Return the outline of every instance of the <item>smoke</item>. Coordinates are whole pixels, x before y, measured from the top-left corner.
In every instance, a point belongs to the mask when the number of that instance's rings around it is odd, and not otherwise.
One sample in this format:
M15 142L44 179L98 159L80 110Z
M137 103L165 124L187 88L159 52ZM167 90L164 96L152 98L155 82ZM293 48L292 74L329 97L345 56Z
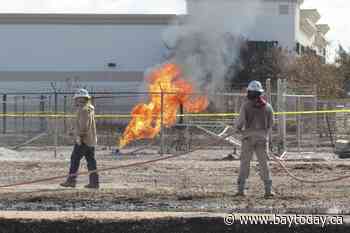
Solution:
M187 3L188 9L188 15L182 22L172 26L164 33L164 39L171 50L170 56L177 64L181 65L185 73L186 77L190 77L199 90L211 93L225 89L225 78L228 71L232 72L232 65L239 63L239 56L243 38L249 37L250 31L255 24L260 10L260 0L239 1L217 0L218 1L203 0L201 1L190 1Z

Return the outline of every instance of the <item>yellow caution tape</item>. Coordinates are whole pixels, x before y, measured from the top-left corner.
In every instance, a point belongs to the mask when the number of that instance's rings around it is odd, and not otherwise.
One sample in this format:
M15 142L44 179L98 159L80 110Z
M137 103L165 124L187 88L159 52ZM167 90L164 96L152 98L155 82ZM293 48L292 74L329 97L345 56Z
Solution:
M66 114L61 112L56 114L51 112L28 112L24 113L0 113L0 117L5 117L24 118L22 117L31 118L73 118L76 116L73 114ZM340 110L331 110L309 111L305 111L283 112L275 112L274 115L304 115L319 114L342 113L350 113L350 109L344 109ZM235 117L239 116L239 113L190 113L188 114L179 114L176 116L191 117ZM130 114L99 114L95 116L98 119L111 119L126 118L130 118L133 116Z

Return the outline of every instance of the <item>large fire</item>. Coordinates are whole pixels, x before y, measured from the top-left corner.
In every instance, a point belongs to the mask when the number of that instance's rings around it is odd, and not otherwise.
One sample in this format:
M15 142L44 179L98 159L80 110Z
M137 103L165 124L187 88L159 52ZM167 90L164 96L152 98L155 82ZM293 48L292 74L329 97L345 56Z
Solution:
M131 112L132 118L123 134L119 144L120 148L122 148L133 140L144 139L149 139L153 138L160 132L162 119L162 108L163 110L163 123L165 127L170 127L176 123L177 112L181 103L187 112L196 113L203 111L208 107L208 99L204 96L194 96L194 89L192 84L183 78L183 74L179 66L175 64L166 64L152 71L150 75L145 79L148 83L149 103L141 103L136 105ZM162 95L163 97L163 109L162 106Z

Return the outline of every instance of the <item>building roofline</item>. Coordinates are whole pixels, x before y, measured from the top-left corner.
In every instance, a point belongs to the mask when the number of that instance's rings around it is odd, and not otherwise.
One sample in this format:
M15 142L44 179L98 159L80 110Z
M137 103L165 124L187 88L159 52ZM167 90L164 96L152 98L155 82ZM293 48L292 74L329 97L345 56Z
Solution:
M288 2L297 3L301 5L302 4L304 3L304 0L262 0L265 1L273 1Z
M316 25L316 26L318 30L319 31L324 35L326 35L330 30L330 26L327 24L320 24Z
M316 9L301 9L301 16L304 17L308 18L315 24L320 20L321 16L318 10Z
M181 15L171 14L84 14L65 14L59 13L55 14L49 13L39 13L31 14L25 13L0 13L0 24L168 24L177 19Z
M300 22L300 27L301 31L302 31L307 35L310 37L311 37L317 33L317 29L316 25L312 22L311 21L309 18L302 18Z
M272 1L277 2L275 1L288 2L296 2L300 4L303 4L304 2L304 0L262 0L265 1ZM213 0L187 0L187 2L205 2L207 1L208 2ZM219 1L225 1L229 2L233 0L216 0Z

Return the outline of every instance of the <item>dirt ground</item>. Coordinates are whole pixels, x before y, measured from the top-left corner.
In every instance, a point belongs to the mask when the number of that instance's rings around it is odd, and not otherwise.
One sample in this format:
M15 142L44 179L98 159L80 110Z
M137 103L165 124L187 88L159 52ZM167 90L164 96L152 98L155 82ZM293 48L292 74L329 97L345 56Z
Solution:
M320 225L304 225L266 224L262 225L256 224L240 224L237 222L231 225L224 225L223 220L226 215L222 214L202 212L103 212L99 211L91 212L82 211L78 212L57 212L49 211L45 212L31 211L20 212L12 211L0 211L0 232L13 233L36 233L41 232L60 233L65 232L84 233L88 232L101 233L119 232L128 233L162 233L166 232L173 233L218 233L266 232L273 233L311 233L322 232L337 233L348 232L349 227L348 223L348 219L344 218L344 224L322 226ZM266 214L265 217L273 215Z
M134 167L102 172L101 176L101 188L95 191L82 188L88 181L86 176L79 176L77 188L60 188L58 184L64 180L60 179L40 183L0 189L0 210L57 211L193 211L222 213L236 211L242 212L277 213L289 213L350 214L350 204L348 200L350 192L349 180L345 180L323 184L303 184L291 179L279 165L274 162L270 163L276 197L272 199L263 199L263 186L258 174L258 167L255 161L251 163L251 175L248 182L247 197L241 198L234 197L240 161L224 159L231 151L218 149L196 151L178 158L159 162L139 167ZM3 185L63 175L68 171L71 147L58 147L56 159L52 148L34 148L28 147L16 152L8 152L4 149L0 150L1 169L0 174L0 184ZM292 173L302 178L318 180L331 178L350 174L350 160L339 160L332 153L288 153L286 165ZM104 168L149 160L160 157L153 150L141 151L136 155L129 155L113 156L110 151L98 147L97 154L98 168ZM83 159L81 171L86 171L86 164Z

